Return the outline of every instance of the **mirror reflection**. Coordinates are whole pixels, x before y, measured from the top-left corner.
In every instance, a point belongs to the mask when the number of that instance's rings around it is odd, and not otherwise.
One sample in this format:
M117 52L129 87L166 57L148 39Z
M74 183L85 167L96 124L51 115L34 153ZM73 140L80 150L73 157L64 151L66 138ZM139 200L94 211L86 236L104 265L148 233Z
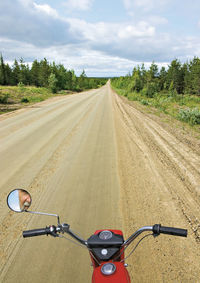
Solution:
M10 209L16 212L22 212L27 210L30 206L32 201L31 196L26 190L20 189L16 189L12 191L11 191L8 196L7 199L7 203Z

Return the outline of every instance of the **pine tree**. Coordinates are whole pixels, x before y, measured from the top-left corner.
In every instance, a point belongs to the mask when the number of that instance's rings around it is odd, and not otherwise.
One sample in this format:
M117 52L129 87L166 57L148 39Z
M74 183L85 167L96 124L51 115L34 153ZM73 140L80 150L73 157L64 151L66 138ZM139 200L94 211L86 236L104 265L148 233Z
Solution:
M2 54L1 53L0 62L0 83L1 85L5 85L6 83L6 75L5 66Z
M36 60L34 60L32 64L32 66L30 72L30 84L35 85L37 87L41 86L40 85L39 78L40 67L40 63Z
M190 83L191 93L193 94L200 95L200 59L196 57L194 57L194 58L190 63L189 70L190 68Z
M51 68L46 58L45 57L42 61L41 59L39 66L40 66L39 71L39 82L40 86L45 87L49 86L48 85L48 79L51 73Z
M169 67L167 74L167 82L168 90L172 81L173 81L173 87L177 92L178 94L183 93L184 85L184 75L182 67L180 61L179 61L176 59L172 61L170 66Z
M27 64L26 66L22 57L20 60L20 66L19 64L20 70L19 81L23 83L25 85L31 84L30 83L30 74L29 67Z
M20 81L20 68L18 63L16 59L15 59L12 69L12 79L11 84L13 85L17 85Z
M157 79L158 75L158 67L153 61L148 72L148 74L150 82L153 82L156 77Z
M87 77L85 71L86 70L83 70L80 76L78 82L79 80L79 86L81 90L86 89L87 89L88 85L87 84L88 80L87 82Z
M165 69L165 67L162 67L160 71L159 78L160 91L161 89L162 91L165 87L165 85L167 74L167 73Z
M133 70L132 76L130 81L128 85L129 92L130 91L134 91L139 92L141 91L143 86L142 84L141 73L139 65L136 69L136 66Z
M49 87L52 92L52 93L56 93L57 91L57 85L58 79L57 81L56 77L54 73L51 73L48 79L48 85Z

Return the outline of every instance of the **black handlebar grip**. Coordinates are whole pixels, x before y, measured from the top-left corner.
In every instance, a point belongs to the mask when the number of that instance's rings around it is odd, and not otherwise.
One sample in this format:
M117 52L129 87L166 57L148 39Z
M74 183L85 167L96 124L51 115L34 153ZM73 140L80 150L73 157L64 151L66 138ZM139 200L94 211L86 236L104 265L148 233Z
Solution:
M160 224L156 224L153 226L153 230L154 234L159 235L160 233L165 234L177 236L187 237L187 231L188 230L184 229L169 227L161 226Z
M30 230L23 231L23 236L24 238L28 237L39 236L43 235L47 235L51 233L50 231L50 227L45 227L47 228L42 228L38 229Z

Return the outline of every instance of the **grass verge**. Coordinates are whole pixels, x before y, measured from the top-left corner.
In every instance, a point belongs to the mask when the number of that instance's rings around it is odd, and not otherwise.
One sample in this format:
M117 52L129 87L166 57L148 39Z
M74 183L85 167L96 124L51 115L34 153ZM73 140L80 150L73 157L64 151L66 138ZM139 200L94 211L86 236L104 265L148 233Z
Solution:
M50 89L45 88L30 86L23 86L18 85L20 86L0 86L0 114L6 113L12 111L19 109L27 105L30 105L39 102L41 102L49 98L57 96L70 94L73 92L66 91L62 91L55 94L51 93Z
M180 121L184 124L188 124L191 127L196 131L200 132L200 97L191 95L181 95L170 93L163 92L159 93L155 93L153 97L148 97L142 93L133 92L129 92L123 89L118 89L113 86L112 87L118 94L128 98L131 101L136 101L143 105L148 109L157 108L155 114L159 115L159 113L164 113L171 116L176 119Z

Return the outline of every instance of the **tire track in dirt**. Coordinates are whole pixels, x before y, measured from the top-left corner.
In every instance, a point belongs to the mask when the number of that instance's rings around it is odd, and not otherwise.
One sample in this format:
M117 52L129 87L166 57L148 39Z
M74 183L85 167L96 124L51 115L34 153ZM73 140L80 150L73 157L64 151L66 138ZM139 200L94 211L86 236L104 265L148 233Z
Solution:
M111 98L108 94L108 85L90 94L94 98L88 97L84 103L80 104L82 94L73 98L77 102L77 106L70 110L66 108L66 113L59 116L56 122L49 127L48 123L32 133L32 138L37 144L37 150L29 156L25 155L20 167L12 174L12 178L2 181L4 186L1 190L1 199L6 199L2 195L8 193L11 187L22 186L30 191L33 199L32 210L46 211L59 214L62 221L68 222L74 231L79 231L87 239L95 230L100 229L121 227L121 217L118 210L119 202L119 182L117 172L115 133ZM38 237L24 240L21 236L22 230L37 228L56 223L56 218L40 217L27 214L15 214L9 211L4 202L0 210L4 215L4 233L0 240L4 253L1 257L5 264L0 276L1 282L41 282L89 282L91 277L90 261L88 252L79 248L68 242L50 237ZM13 158L20 157L20 151L16 150L15 155L5 162L12 170ZM27 143L27 139L21 139L22 145ZM39 124L44 124L44 119L38 119ZM47 120L52 120L51 113L49 117ZM45 140L40 137L45 135ZM21 270L23 266L23 277Z
M1 188L1 199L6 200L7 192L3 193L4 189L12 188L12 184L14 184L13 188L17 186L16 184L22 182L23 176L26 176L26 180L23 187L25 187L31 194L36 205L33 204L33 210L37 210L42 201L48 194L48 187L46 184L51 178L59 168L59 164L61 163L64 156L70 147L71 144L76 137L77 132L79 131L82 124L97 110L99 103L101 103L101 97L97 99L93 90L93 95L89 98L87 97L74 107L78 107L85 110L80 113L77 111L77 117L73 117L73 122L70 127L66 130L66 125L63 127L58 127L57 130L51 138L38 150L38 154L33 154L18 170L11 178L11 182L8 180ZM0 227L1 234L0 245L0 254L1 262L0 273L2 278L12 263L13 258L15 257L23 241L20 231L26 230L31 224L33 217L29 215L23 215L23 224L21 221L21 215L13 213L7 209L2 210L6 203L2 203L3 207L0 207L1 212ZM68 108L67 102L65 102L65 113ZM52 110L47 111L46 115L52 114ZM34 172L33 168L38 166L36 172ZM41 162L41 156L43 156L43 162ZM70 111L74 111L73 110L70 106ZM63 102L61 106L63 110ZM81 104L85 104L83 108ZM34 124L36 120L32 120ZM69 153L73 155L73 152ZM61 121L63 120L61 116Z
M122 108L122 106L118 104L118 106L129 128L133 127L132 126L132 122L131 115L134 115L134 119L135 127L140 135L143 139L144 143L152 150L156 151L158 158L162 164L173 172L180 180L183 184L181 192L174 190L170 193L174 193L179 200L183 213L187 219L192 228L198 242L200 239L200 229L199 225L200 219L196 217L200 216L199 210L200 204L200 165L200 159L197 155L187 148L184 144L177 141L175 137L173 137L159 126L159 125L147 117L143 115L142 120L139 111L130 106ZM136 138L136 142L138 142L140 138ZM145 151L146 153L148 150L146 146ZM145 134L143 133L145 128ZM191 207L189 210L189 206Z
M200 277L200 254L199 250L200 230L200 200L199 196L200 172L200 157L197 152L191 150L188 146L171 134L146 114L139 111L130 102L126 101L118 96L113 91L113 103L115 110L115 119L119 154L118 158L120 181L121 179L121 201L122 211L124 218L124 229L128 235L132 233L134 229L146 225L151 225L157 222L167 226L175 226L186 227L189 231L189 236L185 242L181 239L159 238L157 242L157 247L148 239L149 246L138 249L135 256L129 259L131 266L132 279L138 282L173 282L173 280L184 282L196 282ZM151 258L151 263L148 262L148 257ZM187 261L190 257L191 264ZM173 254L173 262L170 261ZM161 257L163 262L158 261ZM154 269L154 276L151 274ZM154 253L157 260L154 258Z
M6 114L0 116L0 121L6 120L1 124L0 133L0 141L11 134L13 139L13 135L15 131L16 133L19 129L21 130L25 127L26 127L40 120L44 117L53 114L51 113L59 114L55 112L67 111L70 108L75 104L78 102L74 100L75 95L76 96L80 96L80 94L73 94L73 96L67 97L55 97L43 102L35 104L36 105L32 106L22 109ZM87 101L88 103L88 97L83 94L85 93L82 93L82 99L81 99L83 103ZM92 95L98 94L98 90L92 90L88 92L86 93ZM49 105L50 100L51 101L51 105ZM27 116L27 111L29 111L29 112ZM32 110L31 112L30 114L30 110ZM6 118L6 117L10 119L6 119ZM42 112L41 110L42 107Z
M123 230L126 238L141 226L159 223L168 226L176 226L189 229L189 235L187 239L163 236L153 239L147 238L128 261L132 282L198 282L200 277L199 222L199 193L198 184L199 180L198 169L199 153L171 134L149 116L135 109L111 91L109 84L99 90L90 92L93 98L85 99L85 103L80 103L81 95L75 98L77 107L70 111L71 104L64 115L64 107L60 101L56 102L57 110L53 111L54 106L50 103L49 108L40 109L48 112L50 121L54 121L51 115L58 113L57 121L48 128L48 120L43 125L40 131L35 128L33 137L38 143L38 150L26 157L17 171L12 162L14 157L19 158L21 153L16 150L15 155L6 161L12 171L11 179L3 180L0 194L1 200L5 199L10 188L14 186L22 186L30 191L34 200L32 208L59 214L77 230L87 236L96 229L114 228L121 229L121 215L123 215ZM38 228L53 223L52 219L35 218L30 215L9 213L5 204L0 203L0 216L3 224L0 242L0 256L3 260L4 268L1 274L0 281L9 283L18 281L27 282L27 277L33 282L62 282L63 278L67 278L67 282L89 282L90 275L89 262L86 252L74 247L69 243L65 243L44 237L24 241L21 237L21 231L25 229ZM16 134L20 129L23 119L17 127L14 113L12 117ZM42 143L40 137L52 129L52 133ZM31 119L27 114L28 124L24 128L31 126ZM8 124L6 137L12 133ZM28 110L19 112L26 117ZM119 204L119 177L120 179L120 207ZM22 143L26 144L26 139L21 139ZM38 121L35 115L32 122ZM20 270L23 265L23 278ZM118 162L118 172L116 166L116 157ZM71 101L72 97L65 100Z

